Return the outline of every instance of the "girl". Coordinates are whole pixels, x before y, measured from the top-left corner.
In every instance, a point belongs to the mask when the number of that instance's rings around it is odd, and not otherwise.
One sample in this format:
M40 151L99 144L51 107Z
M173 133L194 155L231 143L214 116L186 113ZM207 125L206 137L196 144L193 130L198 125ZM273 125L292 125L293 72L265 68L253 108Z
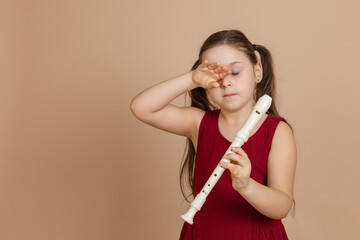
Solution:
M296 162L296 147L292 130L285 120L279 116L274 102L275 84L271 54L264 46L254 45L239 30L226 30L212 34L204 43L200 50L199 57L190 72L157 84L138 94L131 102L131 110L137 118L146 123L163 130L187 137L187 154L181 169L181 177L182 181L186 176L194 197L198 194L230 145L236 134L248 118L257 100L265 94L273 98L271 107L254 128L247 142L240 148L232 148L233 153L225 155L229 163L221 162L221 166L227 169L214 187L202 208L195 216L193 226L185 222L181 232L180 239L228 240L251 239L288 239L281 219L286 217L293 204L293 191ZM191 107L180 107L170 104L171 101L188 91L191 98ZM181 180L181 190L184 194L183 185Z

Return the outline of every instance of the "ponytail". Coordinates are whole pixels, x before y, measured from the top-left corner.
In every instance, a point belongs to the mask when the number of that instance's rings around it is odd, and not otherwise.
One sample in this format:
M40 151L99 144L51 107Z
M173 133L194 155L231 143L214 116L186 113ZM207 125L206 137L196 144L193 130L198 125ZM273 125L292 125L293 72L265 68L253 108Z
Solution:
M271 54L268 49L261 45L256 45L256 50L260 55L261 59L261 63L263 70L263 77L261 81L257 84L255 89L254 98L254 99L256 103L258 99L265 94L269 95L272 99L272 102L268 112L269 113L277 117L280 117L275 104L276 100L275 94L276 92L275 79L273 62Z

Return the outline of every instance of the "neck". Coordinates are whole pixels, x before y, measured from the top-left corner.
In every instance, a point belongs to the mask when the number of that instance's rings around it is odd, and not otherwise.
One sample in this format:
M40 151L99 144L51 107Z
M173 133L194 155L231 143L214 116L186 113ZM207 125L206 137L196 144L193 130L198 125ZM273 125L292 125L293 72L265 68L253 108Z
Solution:
M224 120L222 121L228 125L237 126L242 126L246 121L250 115L253 109L254 105L251 100L249 103L238 110L233 112L228 111L224 110L221 110L219 118L220 117Z

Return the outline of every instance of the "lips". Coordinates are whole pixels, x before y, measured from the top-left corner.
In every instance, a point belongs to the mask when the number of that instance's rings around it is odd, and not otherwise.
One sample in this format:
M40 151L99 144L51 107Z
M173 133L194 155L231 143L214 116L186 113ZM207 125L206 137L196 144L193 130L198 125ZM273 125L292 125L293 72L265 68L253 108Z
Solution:
M225 94L224 97L228 97L233 96L238 94L234 93L227 93L229 94Z

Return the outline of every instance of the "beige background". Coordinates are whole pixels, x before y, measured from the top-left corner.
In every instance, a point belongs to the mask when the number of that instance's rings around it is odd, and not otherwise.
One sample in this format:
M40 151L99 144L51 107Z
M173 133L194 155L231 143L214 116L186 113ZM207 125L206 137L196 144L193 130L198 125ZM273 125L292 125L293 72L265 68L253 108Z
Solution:
M359 179L359 128L360 114L358 94L359 90L360 20L357 1L332 0L312 1L240 1L234 0L212 1L169 1L61 0L35 0L31 1L0 1L0 12L0 239L8 240L143 239L178 239L182 224L180 216L189 207L181 195L179 185L179 170L185 139L158 130L142 123L131 115L129 105L131 98L148 86L188 71L196 59L201 43L213 32L224 29L235 28L242 30L253 43L266 45L273 54L278 80L278 103L281 114L293 125L298 146L298 165L295 188L296 212L293 218L290 214L284 221L290 239L355 239L358 235L360 206ZM181 97L175 102L182 105L185 98Z

